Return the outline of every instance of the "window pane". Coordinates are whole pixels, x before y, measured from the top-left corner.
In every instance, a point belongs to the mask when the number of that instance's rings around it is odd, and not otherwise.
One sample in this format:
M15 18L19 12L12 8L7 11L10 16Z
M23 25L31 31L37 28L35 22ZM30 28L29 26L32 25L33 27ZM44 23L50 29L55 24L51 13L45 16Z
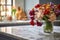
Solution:
M4 16L5 14L5 8L6 10L5 6L1 6L1 15Z
M5 12L1 12L1 15L4 16L5 16Z
M1 4L0 9L1 12L4 11L4 6L2 5Z
M7 6L7 14L10 15L11 15L11 6Z
M5 0L1 0L1 4L5 4Z
M10 4L11 6L11 0L7 0L7 4Z

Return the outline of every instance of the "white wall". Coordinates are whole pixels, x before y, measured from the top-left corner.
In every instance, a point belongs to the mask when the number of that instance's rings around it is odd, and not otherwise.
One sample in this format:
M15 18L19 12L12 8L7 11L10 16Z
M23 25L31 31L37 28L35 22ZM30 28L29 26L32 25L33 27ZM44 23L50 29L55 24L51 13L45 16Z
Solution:
M25 10L28 16L29 16L29 12L35 5L39 3L39 0L25 0Z
M15 6L18 7L19 6L24 9L24 0L15 0Z
M26 12L28 17L29 17L29 13L30 9L32 9L34 6L35 5L39 3L39 0L15 0L15 4L17 8L18 6L22 7ZM24 2L25 2L25 3L24 4Z

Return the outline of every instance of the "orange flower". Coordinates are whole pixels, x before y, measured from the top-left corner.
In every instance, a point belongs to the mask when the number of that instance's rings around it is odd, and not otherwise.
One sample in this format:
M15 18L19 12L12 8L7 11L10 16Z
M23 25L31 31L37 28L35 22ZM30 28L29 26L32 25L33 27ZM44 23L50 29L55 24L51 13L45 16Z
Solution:
M56 20L56 16L55 13L54 13L50 15L48 20L52 22Z
M48 3L45 8L45 9L50 10L50 5Z

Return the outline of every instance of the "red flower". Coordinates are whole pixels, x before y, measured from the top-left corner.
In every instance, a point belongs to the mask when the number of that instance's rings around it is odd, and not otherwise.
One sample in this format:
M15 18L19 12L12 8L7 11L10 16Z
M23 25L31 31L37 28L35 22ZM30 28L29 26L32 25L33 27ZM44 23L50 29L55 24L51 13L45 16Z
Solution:
M49 10L45 10L44 13L44 15L46 15L50 13L50 11Z
M34 7L37 8L38 8L42 5L38 4Z
M34 13L36 12L33 10L32 10L29 12L30 16L35 15Z
M34 16L29 18L31 18L31 20L34 20Z
M60 10L60 4L56 6L58 7L57 8Z
M30 20L32 21L30 23L33 27L35 23L34 24L34 20Z
M37 21L37 26L42 26L42 23Z

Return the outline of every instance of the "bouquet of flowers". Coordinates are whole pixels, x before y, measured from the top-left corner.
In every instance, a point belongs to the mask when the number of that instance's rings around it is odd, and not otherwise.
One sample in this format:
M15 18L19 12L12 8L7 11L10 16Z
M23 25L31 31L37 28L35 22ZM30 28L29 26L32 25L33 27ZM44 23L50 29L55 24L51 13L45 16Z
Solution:
M51 3L43 4L38 4L34 6L35 7L31 9L33 10L30 10L29 14L30 16L30 20L31 18L30 24L34 26L36 23L37 26L41 26L42 25L41 20L44 20L45 22L49 21L50 22L54 22L56 19L60 14L60 4L56 5L54 3L50 2Z

